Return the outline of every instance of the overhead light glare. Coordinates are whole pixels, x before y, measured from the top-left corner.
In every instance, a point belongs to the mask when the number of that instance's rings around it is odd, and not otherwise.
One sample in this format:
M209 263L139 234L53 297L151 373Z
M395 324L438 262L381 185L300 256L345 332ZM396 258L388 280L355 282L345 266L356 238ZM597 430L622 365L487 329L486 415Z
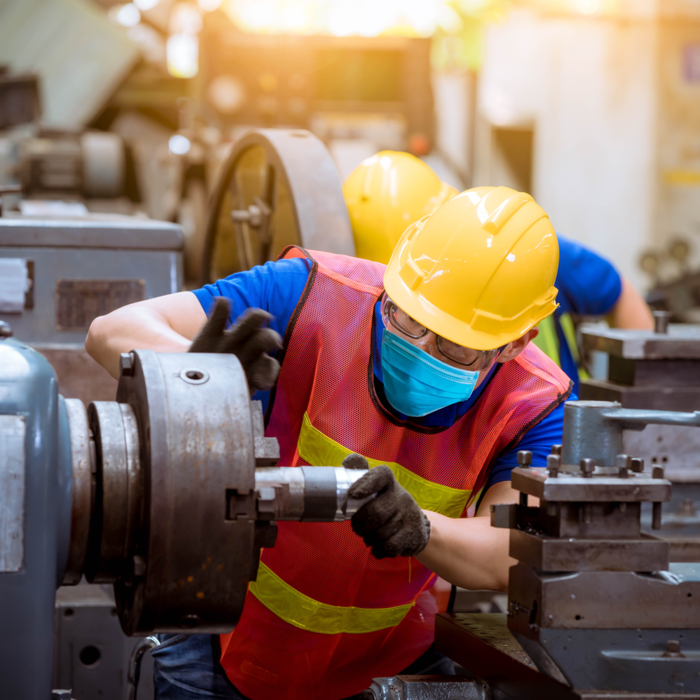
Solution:
M208 12L212 12L218 9L222 5L222 0L198 0L199 8L203 11Z
M175 134L169 138L169 152L175 155L184 155L189 152L192 143L184 136L180 134Z
M169 37L166 46L168 72L174 77L185 78L191 78L198 74L198 39L196 35L186 34L176 34Z
M573 4L576 11L583 15L590 16L598 14L603 10L603 0L574 0Z
M141 11L147 11L152 9L159 4L160 0L133 0L133 4Z
M116 5L111 8L109 12L110 19L124 27L133 27L140 23L141 15L139 10L134 3L129 3L122 5Z

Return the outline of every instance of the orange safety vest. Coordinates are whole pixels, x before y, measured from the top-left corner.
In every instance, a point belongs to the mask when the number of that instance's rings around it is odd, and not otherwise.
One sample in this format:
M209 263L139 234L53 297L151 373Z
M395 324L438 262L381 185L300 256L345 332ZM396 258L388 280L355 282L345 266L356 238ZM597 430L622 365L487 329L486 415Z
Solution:
M453 517L472 516L494 459L517 444L525 432L565 401L571 391L569 378L538 349L530 345L514 360L501 365L473 407L449 428L425 427L395 418L375 396L373 367L374 309L383 292L384 264L290 247L281 258L305 257L314 262L308 282L286 331L281 372L271 404L266 435L278 438L282 465L340 466L344 456L355 451L367 457L371 466L386 463L422 508ZM395 675L417 658L433 643L435 602L429 591L436 576L413 558L375 559L360 537L354 534L349 523L280 523L276 546L263 552L257 581L251 583L240 622L232 634L222 635L222 664L231 682L251 700L339 700L368 688L373 677Z

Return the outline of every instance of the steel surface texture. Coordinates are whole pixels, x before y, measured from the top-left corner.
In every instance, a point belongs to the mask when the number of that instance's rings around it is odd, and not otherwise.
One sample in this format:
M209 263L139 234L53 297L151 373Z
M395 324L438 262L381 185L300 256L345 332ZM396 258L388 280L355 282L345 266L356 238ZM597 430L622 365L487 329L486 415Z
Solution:
M92 463L89 430L86 409L81 400L67 398L65 402L69 425L71 450L72 484L72 506L70 520L70 543L63 581L63 585L76 585L82 577L87 549L92 511Z
M253 579L257 563L254 522L246 518L229 520L226 516L226 491L253 496L255 458L251 408L246 379L237 359L231 355L159 354L148 351L134 351L132 365L120 378L117 400L132 405L138 422L141 447L140 455L144 473L144 513L133 549L133 575L117 582L114 588L122 625L127 632L174 631L221 632L232 629L239 617L249 580Z

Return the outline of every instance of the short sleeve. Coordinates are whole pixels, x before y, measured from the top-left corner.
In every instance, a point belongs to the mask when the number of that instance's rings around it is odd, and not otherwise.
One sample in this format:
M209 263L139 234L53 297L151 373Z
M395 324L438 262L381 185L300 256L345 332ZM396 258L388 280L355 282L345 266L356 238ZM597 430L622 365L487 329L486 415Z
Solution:
M536 467L546 467L547 457L551 452L552 445L562 443L563 433L563 424L565 404L561 404L525 434L517 446L512 450L502 455L495 461L490 473L485 492L492 486L501 482L510 481L512 469L518 466L517 461L517 453L521 450L531 451L533 456L532 465ZM572 394L569 400L576 400L576 396Z
M230 319L232 323L248 308L260 308L270 313L274 317L269 326L284 337L289 321L292 316L308 280L311 264L309 260L299 258L269 262L262 266L257 266L248 271L237 273L193 291L206 313L209 314L216 298L221 297L228 299L231 305Z
M193 292L208 315L217 297L225 297L231 304L230 319L232 323L248 308L260 308L270 313L273 317L269 326L284 338L288 325L306 286L311 268L310 260L299 258L269 262L262 266L257 266L248 271L240 272L193 291ZM267 412L271 391L258 391L253 395L252 399L262 401L263 413Z
M601 316L608 314L618 301L622 290L621 276L610 262L591 250L559 234L559 268L555 285L559 291L557 299L561 306L561 312L580 315Z

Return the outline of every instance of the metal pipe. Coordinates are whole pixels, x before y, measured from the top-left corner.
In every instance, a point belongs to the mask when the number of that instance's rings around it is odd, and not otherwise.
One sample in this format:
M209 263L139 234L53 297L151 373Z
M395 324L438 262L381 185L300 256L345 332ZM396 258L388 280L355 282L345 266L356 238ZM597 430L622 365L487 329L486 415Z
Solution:
M295 467L256 468L255 473L255 489L257 496L257 512L259 518L282 521L297 521L336 522L348 520L367 502L375 496L358 500L349 497L350 487L368 471L364 470L353 470L340 467L305 467Z

